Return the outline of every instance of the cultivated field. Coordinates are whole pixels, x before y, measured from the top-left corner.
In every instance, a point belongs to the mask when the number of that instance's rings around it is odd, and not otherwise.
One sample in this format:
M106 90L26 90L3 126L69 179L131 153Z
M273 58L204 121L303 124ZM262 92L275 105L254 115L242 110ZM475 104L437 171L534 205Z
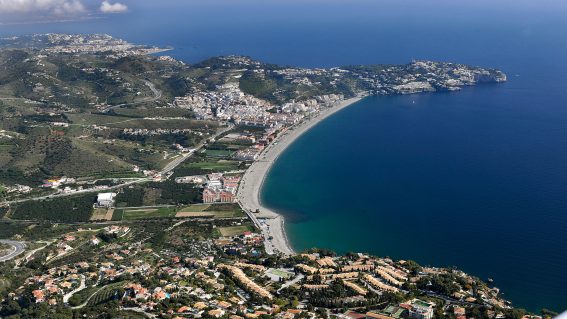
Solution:
M175 207L161 207L159 208L144 208L128 209L124 209L122 213L122 220L142 219L149 218L166 218L175 216Z
M237 236L242 234L247 231L251 231L253 230L250 226L244 225L242 226L221 227L220 226L219 231L222 236L228 237Z
M170 207L146 207L121 209L121 208L115 210L112 217L113 220L130 220L156 218L181 218L200 217L225 218L244 217L245 215L239 207L235 204L206 204L202 205L193 205L180 208L172 206ZM102 216L101 212L98 216Z
M112 220L114 209L98 208L96 209L94 209L93 213L90 219L91 220Z

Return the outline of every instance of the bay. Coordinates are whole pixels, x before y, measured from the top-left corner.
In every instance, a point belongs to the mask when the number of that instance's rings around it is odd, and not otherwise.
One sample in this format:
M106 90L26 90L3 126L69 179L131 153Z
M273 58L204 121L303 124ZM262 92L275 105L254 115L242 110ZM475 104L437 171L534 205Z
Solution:
M311 67L382 63L406 63L414 59L450 61L503 69L509 76L510 82L500 85L486 85L468 88L460 92L406 96L370 97L334 115L297 140L281 157L268 177L262 194L264 202L285 213L290 238L295 248L324 247L340 251L366 251L440 266L454 265L483 278L491 277L514 304L536 311L543 307L562 310L567 308L567 241L566 237L567 167L567 4L557 1L521 1L379 0L296 0L282 1L240 0L177 1L171 0L125 1L130 7L127 14L94 17L90 20L59 23L15 24L0 25L0 36L50 32L79 33L108 33L132 42L175 47L169 54L191 63L216 55L239 54L274 63Z

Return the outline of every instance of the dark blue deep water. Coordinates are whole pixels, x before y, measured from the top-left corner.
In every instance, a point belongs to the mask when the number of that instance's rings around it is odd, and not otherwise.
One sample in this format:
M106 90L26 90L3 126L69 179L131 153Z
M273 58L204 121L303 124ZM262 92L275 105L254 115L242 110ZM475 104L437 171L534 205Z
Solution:
M491 277L514 304L536 311L543 307L561 310L567 309L567 7L562 1L521 1L380 0L202 1L129 1L130 12L87 21L45 24L0 25L1 36L39 32L105 32L135 42L176 47L171 54L188 62L195 62L214 55L243 54L269 62L310 67L376 63L407 63L413 58L460 62L503 69L509 76L509 83L466 88L462 92L368 98L336 114L304 135L281 156L268 177L262 196L265 203L285 213L290 239L297 250L315 246L335 249L340 252L363 251L442 266L453 265L484 278Z

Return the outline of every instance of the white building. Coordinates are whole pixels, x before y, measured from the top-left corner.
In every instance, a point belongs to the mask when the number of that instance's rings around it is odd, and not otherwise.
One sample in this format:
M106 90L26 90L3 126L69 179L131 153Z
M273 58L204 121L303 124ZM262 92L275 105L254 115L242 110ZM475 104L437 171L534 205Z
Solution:
M97 206L102 207L112 207L114 204L114 200L117 194L115 193L99 193L97 197Z
M411 308L409 310L409 317L413 319L432 319L433 317L433 308L435 304L430 302L426 302L418 299L414 299L410 304Z

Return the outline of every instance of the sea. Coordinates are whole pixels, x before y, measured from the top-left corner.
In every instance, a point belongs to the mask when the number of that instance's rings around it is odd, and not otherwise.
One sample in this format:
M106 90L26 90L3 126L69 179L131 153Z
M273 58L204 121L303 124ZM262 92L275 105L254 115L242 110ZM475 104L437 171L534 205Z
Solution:
M305 67L324 67L358 64L397 64L422 59L456 62L500 69L507 73L509 81L502 84L486 84L465 88L461 92L369 97L331 116L298 139L280 156L267 177L261 195L263 203L285 215L288 237L297 251L317 247L333 249L340 253L353 251L414 260L424 265L454 266L484 279L492 278L494 283L515 306L535 311L544 308L562 311L567 309L567 4L563 1L504 0L500 1L408 0L239 0L176 1L170 0L125 1L130 10L123 14L90 16L87 20L47 23L0 24L0 36L52 32L77 33L107 33L134 42L176 48L167 53L192 64L212 56L234 54L247 55L266 62Z

